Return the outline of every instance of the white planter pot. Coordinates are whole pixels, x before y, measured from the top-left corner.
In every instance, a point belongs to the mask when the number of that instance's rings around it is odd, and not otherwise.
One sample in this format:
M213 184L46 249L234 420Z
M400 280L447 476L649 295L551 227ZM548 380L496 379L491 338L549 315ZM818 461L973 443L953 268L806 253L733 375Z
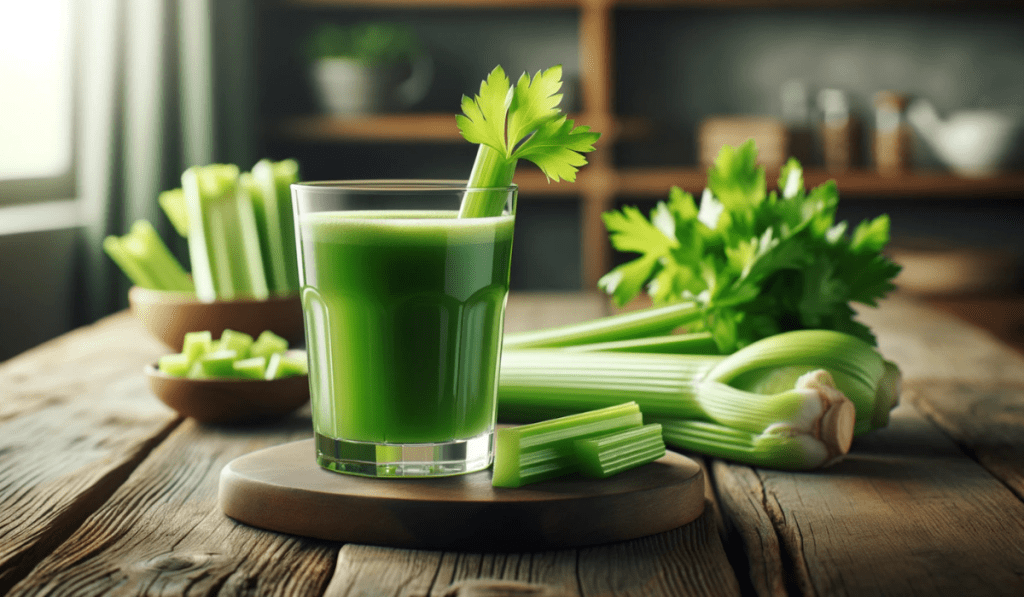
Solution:
M312 66L312 75L314 86L321 108L331 114L343 116L363 115L407 109L422 99L428 90L433 76L432 62L427 56L414 61L410 66L384 67L367 66L358 61L344 58L328 58L315 61Z

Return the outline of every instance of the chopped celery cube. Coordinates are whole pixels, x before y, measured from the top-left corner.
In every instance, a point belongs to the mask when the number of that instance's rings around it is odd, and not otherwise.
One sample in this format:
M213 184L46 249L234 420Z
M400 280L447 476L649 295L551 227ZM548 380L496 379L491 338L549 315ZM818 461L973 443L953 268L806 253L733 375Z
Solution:
M253 357L235 361L233 364L234 373L236 377L261 380L264 379L267 365L267 358L263 357Z
M275 162L263 158L254 165L250 175L241 175L250 192L259 233L261 250L269 288L271 292L278 294L292 294L298 292L298 264L294 231L294 220L290 185L298 181L298 163L291 159Z
M217 345L217 350L235 350L239 359L244 359L250 357L250 349L254 342L251 335L241 332L229 329L225 329L222 333Z
M265 375L265 379L269 380L300 375L306 375L308 372L308 365L305 357L292 356L282 353L274 353L269 358Z
M158 361L158 369L162 372L177 377L185 377L192 362L186 354L182 353L177 353L161 356Z
M250 348L250 356L260 356L269 357L275 353L283 353L288 349L289 345L288 341L269 330L266 330L261 333Z
M238 167L227 164L189 167L182 175L182 185L189 222L188 242L197 296L204 302L242 298L266 299L269 295L252 203L246 191L240 187Z
M232 377L234 372L233 363L238 359L238 355L236 351L226 350L215 350L201 357L198 361L201 365L203 373L211 377Z
M604 435L575 441L575 450L579 459L580 471L587 476L598 478L606 478L624 471L653 461L664 456L666 449L660 424L655 423Z
M514 427L497 429L496 436L495 459L491 485L502 487L516 487L579 471L579 460L574 448L575 441L642 426L642 415L636 402L628 402L623 404Z
M185 205L184 193L180 187L159 193L158 202L170 222L181 237L188 238L188 217Z
M132 225L128 233L123 236L107 236L103 242L104 250L136 286L159 290L190 292L194 290L194 284L180 263L174 256L149 222L145 220L139 220Z
M204 372L202 361L198 360L198 359L192 362L186 375L187 379L207 379L212 377Z
M212 332L208 331L187 332L183 338L183 346L182 353L186 354L191 362L195 361L213 350Z

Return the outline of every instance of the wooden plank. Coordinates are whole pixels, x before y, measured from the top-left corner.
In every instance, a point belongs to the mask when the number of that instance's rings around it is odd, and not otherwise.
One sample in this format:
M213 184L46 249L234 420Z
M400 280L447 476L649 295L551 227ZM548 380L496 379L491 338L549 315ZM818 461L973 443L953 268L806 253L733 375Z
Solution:
M1024 595L1024 503L906 404L895 412L890 427L855 440L854 448L843 462L821 473L797 473L763 470L753 471L760 483L736 482L747 474L716 475L719 492L730 495L730 502L760 503L764 514L771 521L784 555L783 564L799 594ZM763 529L763 516L752 518L742 510L729 510L739 525L749 524ZM746 550L756 567L763 549L755 543ZM716 470L735 465L719 464Z
M303 596L321 594L334 566L337 545L263 531L235 523L222 514L217 505L218 481L222 467L235 457L263 447L310 436L312 428L308 410L279 424L262 427L206 427L187 420L154 450L123 486L69 538L12 589L11 596L53 592L87 595L116 594L266 594Z
M992 474L999 479L1024 501L1024 385L995 382L965 382L942 380L923 380L910 383L905 395L909 401L942 429Z
M0 593L4 592L69 535L113 493L157 443L182 420L148 392L142 372L144 364L166 351L158 342L148 337L130 315L120 314L51 341L0 365L0 522Z
M937 311L914 299L899 295L894 295L884 301L884 309L858 308L859 319L873 329L878 337L879 348L884 356L898 364L906 380L923 379L1024 383L1024 356L1010 349L990 333L948 314Z

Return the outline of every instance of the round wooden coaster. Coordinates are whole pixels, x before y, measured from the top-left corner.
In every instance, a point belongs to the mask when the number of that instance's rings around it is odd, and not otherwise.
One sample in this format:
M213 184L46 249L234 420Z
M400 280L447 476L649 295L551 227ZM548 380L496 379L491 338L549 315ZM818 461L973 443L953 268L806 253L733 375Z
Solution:
M530 551L597 544L631 539L670 530L691 522L704 510L704 478L698 463L672 451L657 461L601 481L572 476L516 488L492 488L490 470L453 477L418 479L377 479L346 475L324 470L316 464L313 439L267 448L235 459L221 470L219 504L226 515L240 522L264 529L321 539L408 548L468 551Z

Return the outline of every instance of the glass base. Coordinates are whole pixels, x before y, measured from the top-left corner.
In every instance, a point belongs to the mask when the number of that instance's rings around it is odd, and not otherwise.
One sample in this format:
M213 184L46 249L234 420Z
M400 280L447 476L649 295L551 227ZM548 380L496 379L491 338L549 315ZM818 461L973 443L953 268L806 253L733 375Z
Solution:
M493 432L489 431L471 438L440 443L414 444L397 444L362 442L332 438L315 433L317 462L321 467L335 472L378 478L413 477L439 477L465 474L485 469L491 465L493 458Z

